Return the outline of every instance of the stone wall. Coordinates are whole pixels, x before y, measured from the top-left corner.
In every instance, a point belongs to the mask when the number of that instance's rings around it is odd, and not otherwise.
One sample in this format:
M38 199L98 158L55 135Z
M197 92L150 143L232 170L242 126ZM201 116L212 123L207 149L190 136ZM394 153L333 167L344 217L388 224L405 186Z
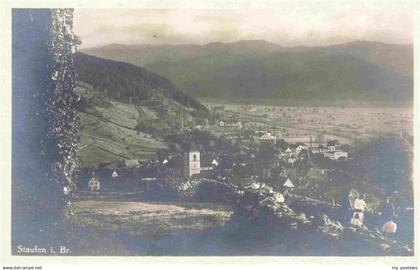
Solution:
M302 255L350 255L357 256L380 255L397 255L406 256L413 255L413 247L402 243L394 238L384 236L381 232L350 226L344 226L337 221L330 218L327 213L333 216L339 207L321 201L302 196L291 196L290 201L290 206L281 194L274 191L270 186L255 184L245 188L240 188L232 184L206 179L195 179L180 184L178 190L179 195L184 199L215 202L231 204L234 208L234 213L231 223L240 230L241 226L249 226L244 230L257 230L279 239L288 245L293 245L295 250L305 246L306 250L302 251ZM293 209L301 209L297 212Z

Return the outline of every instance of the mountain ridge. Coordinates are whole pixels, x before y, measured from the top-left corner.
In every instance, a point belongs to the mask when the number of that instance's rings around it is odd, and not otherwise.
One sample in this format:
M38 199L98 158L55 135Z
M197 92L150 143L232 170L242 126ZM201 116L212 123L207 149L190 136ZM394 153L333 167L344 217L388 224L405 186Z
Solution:
M103 48L123 48L130 47L134 48L136 47L141 48L164 47L203 47L210 46L216 44L232 45L235 44L258 43L260 42L283 48L301 48L312 49L325 48L345 45L360 44L373 44L394 46L403 47L413 47L413 43L406 43L402 44L396 43L388 43L380 41L362 40L356 40L345 42L339 43L335 43L323 46L318 45L316 46L308 46L302 45L290 46L286 46L276 43L260 39L256 40L252 39L248 39L244 40L240 40L231 42L226 42L216 41L203 44L189 43L181 43L177 44L167 43L142 43L134 44L112 43L101 46L81 48L81 52Z
M407 101L412 98L413 84L413 48L411 44L399 45L359 40L325 47L286 47L262 40L245 40L231 43L215 42L203 45L190 44L184 45L161 45L144 47L144 45L117 45L114 51L109 49L90 50L90 53L131 63L145 68L172 80L179 89L197 98L221 98L237 96L241 98L293 98L346 99L380 101Z

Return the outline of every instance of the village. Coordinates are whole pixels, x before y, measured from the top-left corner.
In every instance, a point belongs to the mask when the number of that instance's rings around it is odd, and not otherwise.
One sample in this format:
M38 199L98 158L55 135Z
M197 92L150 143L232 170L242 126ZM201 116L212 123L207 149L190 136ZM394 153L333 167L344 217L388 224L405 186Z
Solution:
M329 172L351 160L356 147L365 139L383 134L392 134L404 140L409 140L409 126L400 125L401 121L411 122L409 111L396 108L381 109L369 108L304 108L274 107L264 106L207 104L213 115L212 121L190 126L180 122L180 129L172 139L178 145L158 153L156 159L146 161L138 159L125 160L118 165L112 164L101 164L96 168L98 176L90 183L81 184L86 188L90 186L91 191L107 190L108 186L124 188L128 186L137 190L150 189L155 183L172 181L177 182L187 181L192 178L206 178L229 182L244 186L257 182L266 183L281 191L292 189L296 191L310 187L321 179L327 181ZM342 121L347 121L349 128L354 126L353 130L337 132L337 127L342 126ZM84 179L90 179L90 174L96 169L88 168L84 172ZM389 119L389 125L379 124L384 122L383 117ZM377 124L372 114L377 116Z
M219 116L222 120L217 120L213 126L198 125L193 128L186 127L177 134L181 147L177 152L163 151L160 155L159 159L146 161L135 160L126 160L118 169L105 165L100 167L100 177L95 177L89 184L91 191L100 191L101 182L118 182L122 184L135 186L139 190L153 186L151 182L184 181L194 178L206 178L235 183L242 186L256 182L270 183L277 189L295 189L295 183L301 182L303 175L302 166L311 167L313 160L330 164L346 161L353 147L348 144L342 144L336 139L325 139L325 135L310 136L309 142L288 143L281 133L267 123L262 127L257 121L248 128L244 127L242 122L234 122ZM319 170L324 174L326 169ZM268 130L262 131L263 127ZM106 184L102 187L106 189Z
M288 112L285 117L283 111L289 112L294 110L265 107L261 109L250 106L229 107L209 105L213 118L200 124L193 125L180 122L180 130L171 138L178 146L159 152L156 159L146 161L136 160L126 160L117 167L106 164L82 171L79 196L92 198L114 194L131 195L140 200L150 200L171 202L177 198L176 191L187 189L201 181L212 181L241 188L258 187L267 187L277 194L287 203L291 203L302 198L312 204L308 209L318 204L328 205L331 209L353 208L355 201L362 200L364 205L362 212L368 213L368 222L364 221L363 215L352 210L344 211L344 219L342 211L334 210L330 214L346 224L352 222L358 226L370 226L382 229L381 219L370 217L378 215L385 202L392 198L392 217L396 211L402 216L410 215L411 203L409 199L405 201L401 199L406 193L378 188L365 179L363 173L364 158L360 154L369 140L376 140L380 133L389 136L405 145L409 145L411 138L407 130L395 129L390 131L392 124L369 134L371 138L360 136L351 132L344 134L334 133L334 129L306 128L298 129L303 120L297 120ZM346 116L345 109L318 109L317 117L331 118L330 114L340 110L335 119ZM359 121L364 127L356 127L360 130L376 127L369 122ZM398 228L401 235L409 235L411 230L403 225ZM386 112L378 113L373 109L369 114L390 116ZM313 116L315 109L299 109ZM394 113L404 115L404 112L390 110ZM300 134L292 134L293 129L298 130ZM206 193L205 197L215 195ZM219 192L210 190L205 193ZM307 123L309 117L303 117ZM352 201L346 206L346 200ZM326 122L318 119L318 123ZM205 200L201 194L200 200Z

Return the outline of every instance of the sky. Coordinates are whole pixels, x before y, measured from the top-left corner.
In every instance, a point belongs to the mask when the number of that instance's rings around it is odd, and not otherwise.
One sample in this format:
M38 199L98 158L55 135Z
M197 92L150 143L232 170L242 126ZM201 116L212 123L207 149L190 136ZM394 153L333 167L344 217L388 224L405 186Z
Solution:
M206 44L212 42L232 42L240 40L265 40L285 46L324 46L358 40L378 41L387 43L402 44L413 43L414 21L413 9L405 5L389 7L371 5L347 6L304 5L300 2L293 4L268 8L194 9L177 8L169 9L76 9L74 15L74 31L82 40L81 48L88 48L102 46L113 43L126 44Z

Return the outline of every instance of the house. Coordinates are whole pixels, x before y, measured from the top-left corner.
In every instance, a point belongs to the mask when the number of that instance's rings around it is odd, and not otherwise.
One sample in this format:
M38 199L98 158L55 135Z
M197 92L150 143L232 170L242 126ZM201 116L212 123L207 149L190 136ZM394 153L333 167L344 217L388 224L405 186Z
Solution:
M347 159L348 157L348 153L343 151L336 151L332 152L325 152L323 153L324 157L326 157L332 160Z
M300 143L298 143L296 149L295 147L295 151L296 155L299 155L302 150L306 150L308 148L304 145L306 144Z
M241 129L243 128L243 126L242 122L239 121L239 122L234 123L232 126L236 128Z
M320 153L319 148L317 147L310 147L310 151L311 153L316 154Z
M327 144L327 150L328 152L332 152L336 151L336 147L338 143L336 140L331 140L333 141L328 141Z
M218 162L214 159L208 154L202 154L200 160L200 177L206 177L204 178L211 177L213 174L214 168L218 165L215 165L213 164ZM214 162L215 161L217 162Z
M88 185L91 191L92 192L101 190L100 189L100 182L98 177L96 176L94 176L89 180Z
M260 140L260 141L264 142L268 142L276 144L276 136L271 134L272 133L268 132L266 133L259 138Z
M288 178L287 179L283 184L283 187L288 188L293 188L295 187L291 180Z
M135 159L131 159L133 160L125 160L125 166L128 168L136 168L140 167L140 163L139 160Z
M146 182L155 181L158 179L155 177L144 177L140 179L142 180L140 181Z
M171 158L166 165L165 173L167 178L179 178L184 176L184 161L182 157L180 156L179 156Z
M208 171L213 170L214 166L213 164L214 162L212 161L218 162L214 159L210 157L212 156L208 155L204 154L205 155L201 155L200 166L200 171Z

